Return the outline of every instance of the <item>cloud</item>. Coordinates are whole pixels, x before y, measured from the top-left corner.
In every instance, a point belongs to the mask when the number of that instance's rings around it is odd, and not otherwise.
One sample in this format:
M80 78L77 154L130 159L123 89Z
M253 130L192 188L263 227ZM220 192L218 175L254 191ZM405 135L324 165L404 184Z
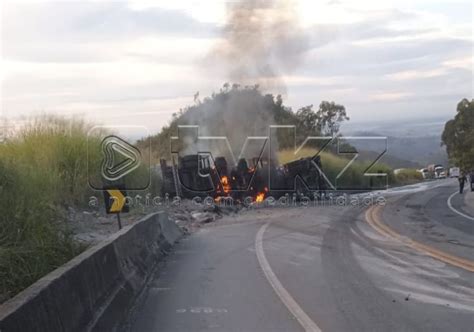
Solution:
M124 122L128 111L132 122L142 118L153 122L152 113L158 112L156 123L166 123L168 114L192 102L192 95L199 90L202 95L209 95L228 78L218 69L211 76L204 66L217 67L215 62L203 64L201 60L218 44L225 29L222 3L177 1L165 3L136 0L130 2L46 2L17 4L9 2L3 5L2 27L3 33L3 64L6 77L3 82L4 106L11 115L41 111L83 112L89 116L96 114L108 118L116 112ZM288 103L296 108L329 99L344 104L354 120L371 119L373 114L385 118L451 114L460 98L472 96L472 30L471 3L453 6L450 2L398 0L377 2L361 0L356 3L342 0L324 2L301 0L297 13L298 37L304 37L290 57L289 66L277 65L277 72L287 87ZM267 64L264 55L258 63ZM292 59L297 59L298 66L293 66Z
M400 101L398 100L406 99L406 97L412 96L412 93L404 92L379 92L381 93L376 93L370 96L369 97L369 101Z
M437 77L442 76L448 74L447 70L443 68L436 68L438 69L426 70L414 70L402 71L391 74L386 75L385 77L391 80L398 81L416 80Z
M133 10L123 2L66 2L24 3L16 4L8 2L3 8L2 23L4 58L11 59L44 62L63 62L106 61L114 57L114 53L121 44L149 36L167 38L209 38L216 35L219 28L215 24L199 22L189 15L182 11L167 9L153 8L145 10ZM133 52L133 48L128 51Z

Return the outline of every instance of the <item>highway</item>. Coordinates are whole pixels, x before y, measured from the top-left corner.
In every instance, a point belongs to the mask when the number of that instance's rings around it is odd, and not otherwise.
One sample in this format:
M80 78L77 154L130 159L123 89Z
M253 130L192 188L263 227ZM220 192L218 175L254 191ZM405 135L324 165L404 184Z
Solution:
M387 205L367 207L362 206L324 206L304 208L269 208L247 212L240 216L219 221L217 226L203 228L180 241L161 266L130 316L128 329L132 331L413 331L474 331L474 220L469 219L473 210L456 191L456 181L450 179L386 191Z

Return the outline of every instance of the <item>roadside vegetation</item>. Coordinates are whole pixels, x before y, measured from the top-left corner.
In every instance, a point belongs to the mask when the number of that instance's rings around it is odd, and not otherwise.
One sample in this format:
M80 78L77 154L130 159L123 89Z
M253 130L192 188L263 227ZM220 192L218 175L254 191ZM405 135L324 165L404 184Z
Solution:
M80 119L68 119L56 116L44 115L28 120L20 130L11 134L6 141L0 144L0 303L16 294L46 274L65 263L85 249L89 244L75 241L67 215L72 211L89 210L89 200L92 195L101 198L102 194L92 189L89 180L99 181L102 158L101 145L102 139L109 133L99 130L88 136L92 125ZM147 183L149 175L148 166L145 162L128 180L132 183Z
M442 136L442 141L446 148L450 160L453 165L460 167L463 172L474 172L474 100L462 99L457 106L457 112L454 118L446 123Z
M0 233L0 301L12 296L55 268L65 263L84 249L84 245L76 242L61 216L64 210L70 206L84 206L90 193L87 177L87 138L88 124L79 120L69 121L59 117L45 116L34 119L0 146ZM98 156L93 156L89 162L99 162ZM101 144L98 136L91 144Z
M395 174L395 179L397 184L402 185L407 185L417 183L423 181L423 176L418 170L414 169L401 169L400 171Z

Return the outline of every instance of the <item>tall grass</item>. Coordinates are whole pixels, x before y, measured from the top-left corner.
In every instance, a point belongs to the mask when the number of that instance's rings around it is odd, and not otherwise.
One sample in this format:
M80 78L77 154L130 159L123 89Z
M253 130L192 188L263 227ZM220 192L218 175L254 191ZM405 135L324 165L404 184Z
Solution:
M402 184L411 184L423 181L423 176L418 170L414 169L401 169L395 176L397 183Z
M90 136L92 125L78 119L66 119L61 117L45 115L28 121L26 125L0 146L0 300L10 297L84 250L85 245L75 241L64 218L65 212L69 207L80 208L87 208L90 196L97 196L98 192L92 189L90 181L102 186L100 173L102 160L101 141L109 133L102 130L94 130ZM149 179L148 163L143 162L140 168L129 177L128 185L147 183Z
M333 185L340 189L348 189L352 190L365 189L382 189L389 185L395 184L395 179L391 168L382 163L377 163L371 167L371 163L355 161L343 172L344 168L348 165L350 159L333 154L329 152L321 152L320 155L324 174ZM297 155L291 150L283 150L278 152L279 163L282 164L298 159L315 155L318 150L307 148L300 150ZM364 176L364 173L385 173L388 177L382 177ZM342 176L338 175L342 172Z
M60 220L60 209L69 206L84 205L91 193L87 181L87 132L89 127L85 122L78 120L68 120L56 117L45 116L30 121L27 125L6 142L0 145L0 296L4 298L10 297L39 278L70 259L83 250L83 246L74 241L64 222ZM98 163L99 156L92 155L92 162ZM91 144L100 144L100 138L96 137Z

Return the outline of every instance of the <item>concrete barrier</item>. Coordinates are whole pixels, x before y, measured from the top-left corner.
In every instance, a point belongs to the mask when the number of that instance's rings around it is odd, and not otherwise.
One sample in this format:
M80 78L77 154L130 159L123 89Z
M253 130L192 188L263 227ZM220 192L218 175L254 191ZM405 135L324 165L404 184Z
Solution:
M16 296L0 306L0 332L21 331L110 331L119 328L138 293L142 290L160 259L174 242L183 234L176 224L168 219L168 215L162 211L148 216L120 231L107 240L87 250L64 265L44 277Z

